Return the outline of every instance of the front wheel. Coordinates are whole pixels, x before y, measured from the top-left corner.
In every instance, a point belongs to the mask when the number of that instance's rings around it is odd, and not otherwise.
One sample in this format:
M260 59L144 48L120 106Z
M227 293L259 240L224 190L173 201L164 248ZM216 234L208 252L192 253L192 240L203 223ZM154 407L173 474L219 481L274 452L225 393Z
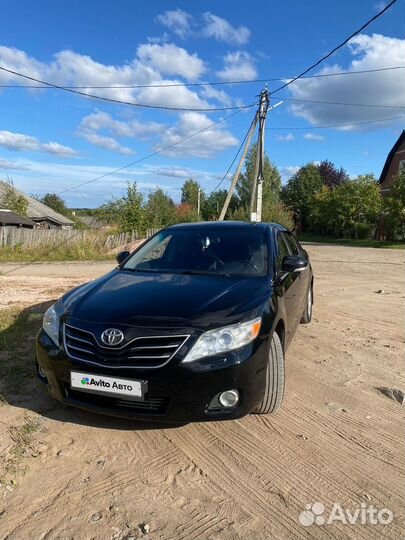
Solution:
M283 348L278 334L274 332L272 338L266 370L266 379L264 396L262 402L259 407L253 413L260 414L275 413L280 407L283 399L285 380L285 365Z
M304 312L300 321L302 324L306 324L310 323L312 318L313 304L313 290L312 283L311 283L308 290L306 304Z

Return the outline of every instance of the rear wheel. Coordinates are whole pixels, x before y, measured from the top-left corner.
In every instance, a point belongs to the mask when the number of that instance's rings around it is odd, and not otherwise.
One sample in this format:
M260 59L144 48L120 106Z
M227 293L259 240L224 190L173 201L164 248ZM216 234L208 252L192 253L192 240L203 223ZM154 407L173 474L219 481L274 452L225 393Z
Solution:
M283 399L285 380L285 367L283 347L278 334L274 332L273 335L270 348L268 362L266 368L266 382L263 400L259 407L253 413L260 414L275 413L280 407Z
M308 290L307 297L306 306L304 312L300 321L302 324L306 324L310 323L312 318L313 304L313 290L312 283L311 283Z

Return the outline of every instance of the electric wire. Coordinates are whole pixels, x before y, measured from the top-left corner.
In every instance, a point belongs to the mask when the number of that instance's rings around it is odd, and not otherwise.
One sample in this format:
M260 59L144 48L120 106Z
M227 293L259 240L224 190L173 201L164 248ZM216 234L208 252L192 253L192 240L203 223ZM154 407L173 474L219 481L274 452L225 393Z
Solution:
M214 189L210 191L207 195L210 195L216 191L225 180L227 177L234 164L242 149L245 143L248 136L250 130L256 118L256 115L255 115L240 145L231 163L226 172Z
M245 109L253 107L257 104L255 103L249 105L225 107L207 108L200 107L196 108L184 107L176 107L157 105L144 104L116 99L89 93L41 80L31 76L25 75L16 71L0 66L0 70L23 78L37 82L50 88L61 90L74 94L93 99L124 105L133 106L139 108L153 109L158 110L181 111L210 112Z
M360 125L378 123L405 118L405 115L398 116L385 118L367 121L362 121L351 123L333 124L329 125L315 126L309 126L303 127L304 126L281 127L268 127L264 129L269 130L305 130L309 131L315 129L324 129L340 127L350 127Z
M374 16L364 23L360 28L355 31L343 41L335 47L329 52L298 75L293 78L274 90L269 93L273 94L287 87L296 81L300 79L310 71L319 65L324 61L331 56L337 51L344 46L355 36L361 32L373 22L385 13L391 6L395 4L399 0L392 0Z
M172 148L178 145L215 126L220 124L242 112L243 109L239 109L238 111L234 112L215 122L175 142L138 159L132 162L120 167L110 171L102 175L65 189L59 192L58 191L58 195L71 191L75 189L102 179L106 177L121 171L125 169L135 165Z
M232 85L239 84L247 84L262 83L280 81L285 81L293 78L295 76L259 79L251 79L224 81L198 82L169 83L161 84L142 84L120 85L64 85L61 89L115 89L160 88L187 87ZM303 79L312 79L364 74L405 69L405 66L393 66L364 70L360 70L344 71L336 73L328 73L303 76L299 78ZM0 88L7 88L14 89L18 88L39 89L51 89L56 87L36 84L28 85L8 84L0 84ZM16 75L24 77L25 75L15 72Z

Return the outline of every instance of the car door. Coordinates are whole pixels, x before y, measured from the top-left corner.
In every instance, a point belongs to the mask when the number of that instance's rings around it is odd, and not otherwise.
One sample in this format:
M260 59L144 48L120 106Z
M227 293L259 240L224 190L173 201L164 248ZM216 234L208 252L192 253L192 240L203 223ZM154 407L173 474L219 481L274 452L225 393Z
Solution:
M283 297L287 316L286 327L286 345L290 342L295 332L302 314L300 310L302 297L302 280L300 276L303 272L285 272L281 270L282 261L285 256L294 254L291 247L286 234L284 231L277 231L276 238L277 252L277 274L280 293Z
M297 255L305 258L308 262L308 268L302 272L298 272L297 291L296 297L297 305L296 307L297 311L298 324L300 322L302 314L304 310L307 299L308 288L310 284L309 282L311 277L309 261L307 252L300 246L292 233L287 231L283 233L289 245L291 251L293 255Z

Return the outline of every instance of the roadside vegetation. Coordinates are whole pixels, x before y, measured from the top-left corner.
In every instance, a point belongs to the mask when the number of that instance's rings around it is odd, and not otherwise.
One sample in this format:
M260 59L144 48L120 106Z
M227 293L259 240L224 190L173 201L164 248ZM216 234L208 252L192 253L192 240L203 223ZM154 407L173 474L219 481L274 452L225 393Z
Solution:
M83 241L79 242L63 243L55 246L48 246L28 248L20 245L13 247L0 248L0 262L27 262L31 263L40 262L86 261L109 260L115 259L115 251L101 243L96 245L91 241Z
M282 186L280 173L265 155L264 165L263 203L262 220L280 223L293 230L304 240L370 247L392 247L403 248L405 240L405 170L394 179L390 195L383 198L378 182L373 174L365 174L351 179L345 170L326 160L318 164L310 163L303 166ZM178 205L163 189L157 188L145 197L138 188L137 182L128 183L126 193L121 197L115 198L95 209L83 209L69 210L60 195L49 193L37 198L55 210L75 220L76 228L81 230L87 227L83 217L96 221L100 226L99 230L94 230L94 239L77 239L52 246L30 247L17 245L0 248L0 262L26 262L92 260L112 259L119 248L111 249L105 241L107 235L117 233L135 233L136 238L145 238L150 229L159 229L176 223L218 219L227 194L227 184L221 182L214 191L207 193L197 181L191 178L185 181L181 189L181 201ZM231 199L226 219L239 220L248 220L257 146L253 145L248 152L244 170L241 175L234 194ZM0 205L25 215L24 199L14 190L12 179L7 179L8 186Z

